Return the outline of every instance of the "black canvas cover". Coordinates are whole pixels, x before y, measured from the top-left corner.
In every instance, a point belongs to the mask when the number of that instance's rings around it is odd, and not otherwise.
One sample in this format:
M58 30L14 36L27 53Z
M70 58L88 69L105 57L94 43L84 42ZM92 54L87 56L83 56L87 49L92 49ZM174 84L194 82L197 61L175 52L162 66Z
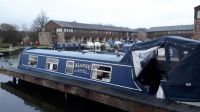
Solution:
M189 39L183 37L175 36L165 36L160 38L140 43L134 44L131 49L133 50L137 50L148 49L152 47L158 46L166 48L172 47L177 49L180 51L188 51L188 54L185 56L178 55L183 58L181 58L178 63L173 69L169 69L168 73L166 74L168 79L166 80L168 81L161 81L161 85L167 98L175 100L188 101L199 101L200 99L200 41ZM169 60L170 56L169 57L170 54L166 52L166 63L170 64Z
M184 101L200 101L200 45L198 44L193 51L189 54L182 60L180 62L176 67L176 68L169 71L168 76L168 80L167 82L163 82L162 85L164 91L167 98L175 100Z

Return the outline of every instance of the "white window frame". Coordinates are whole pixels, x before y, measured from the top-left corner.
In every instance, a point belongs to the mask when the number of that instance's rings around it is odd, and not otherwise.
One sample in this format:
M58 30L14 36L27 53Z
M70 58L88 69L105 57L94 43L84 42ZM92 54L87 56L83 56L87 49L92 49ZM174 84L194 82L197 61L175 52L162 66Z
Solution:
M28 62L28 66L36 68L34 67L37 67L38 60L38 56L37 55L29 54ZM30 61L36 61L36 64L35 65L31 65L29 62ZM30 58L32 57L36 57L36 60Z
M45 69L48 70L53 71L57 71L58 70L58 66L59 60L60 59L54 58L47 57L46 60ZM55 63L57 65L57 69L55 70L53 70L53 66ZM49 59L56 60L58 62L48 62ZM49 70L49 68L47 68L47 63L50 63L50 66L52 66Z
M100 81L109 82L111 81L112 73L112 66L105 65L97 64L92 64L91 71L90 79L91 77L91 79ZM108 73L110 77L108 78L110 79L102 79L102 80L97 78L97 74L95 78L93 75L93 71L96 71L96 73L99 72L103 72ZM94 69L94 66L99 66L108 67L110 68L110 71L98 70L98 68L96 67Z
M74 65L75 65L74 61L68 60L67 62L66 60L66 64L65 73L68 75L72 75L74 70ZM68 73L67 70L68 66L69 67L71 68L72 66L72 73ZM68 65L68 63L73 63L73 65Z

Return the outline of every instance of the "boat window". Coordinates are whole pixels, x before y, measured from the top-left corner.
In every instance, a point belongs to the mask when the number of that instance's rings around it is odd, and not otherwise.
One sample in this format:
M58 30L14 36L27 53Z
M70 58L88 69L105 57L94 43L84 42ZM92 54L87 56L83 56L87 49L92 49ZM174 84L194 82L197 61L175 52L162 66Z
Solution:
M74 68L74 61L67 61L66 64L66 72L68 75L72 75Z
M179 60L178 49L171 47L169 47L170 59L171 63L171 67L174 68L176 64L177 65L179 62Z
M175 48L171 47L169 48L170 56L170 61L173 62L179 62L178 50Z
M100 65L96 64L92 64L92 68L91 77L92 79L99 80L107 82L110 82L111 78L112 68L111 66Z
M157 52L157 59L160 61L166 61L165 48L159 48Z
M32 67L36 67L37 66L38 56L34 55L29 55L28 64L28 65Z
M50 70L57 71L58 68L58 64L59 60L54 58L47 58L46 61L46 69Z

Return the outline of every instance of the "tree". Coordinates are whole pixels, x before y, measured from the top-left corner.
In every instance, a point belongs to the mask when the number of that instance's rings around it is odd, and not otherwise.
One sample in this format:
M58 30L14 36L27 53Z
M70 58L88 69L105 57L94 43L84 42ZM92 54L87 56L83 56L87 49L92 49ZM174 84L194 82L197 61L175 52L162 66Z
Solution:
M29 29L25 23L24 22L21 26L21 30L24 31L29 31Z
M33 31L29 33L30 41L34 42L37 41L38 41L38 33L37 32L33 32Z
M42 28L44 28L46 23L48 22L49 18L46 13L47 12L41 11L39 15L38 13L38 15L34 21L33 20L32 29L33 31L38 32L42 30Z
M20 35L23 39L23 40L27 37L29 37L30 33L28 32L30 32L26 24L22 24L21 27Z
M0 26L1 31L12 31L16 30L16 27L13 25L8 24L6 23L2 23Z
M2 23L0 26L1 32L1 37L3 37L3 42L6 43L10 43L14 44L20 40L19 36L18 35L17 26L11 25L6 23Z

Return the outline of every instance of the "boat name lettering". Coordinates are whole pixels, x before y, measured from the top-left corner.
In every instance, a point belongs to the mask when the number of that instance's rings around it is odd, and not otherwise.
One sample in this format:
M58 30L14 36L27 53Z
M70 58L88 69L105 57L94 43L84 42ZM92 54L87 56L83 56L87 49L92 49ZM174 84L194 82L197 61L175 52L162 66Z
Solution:
M90 70L91 70L91 65L89 64L76 63L75 66L75 67L84 68Z

